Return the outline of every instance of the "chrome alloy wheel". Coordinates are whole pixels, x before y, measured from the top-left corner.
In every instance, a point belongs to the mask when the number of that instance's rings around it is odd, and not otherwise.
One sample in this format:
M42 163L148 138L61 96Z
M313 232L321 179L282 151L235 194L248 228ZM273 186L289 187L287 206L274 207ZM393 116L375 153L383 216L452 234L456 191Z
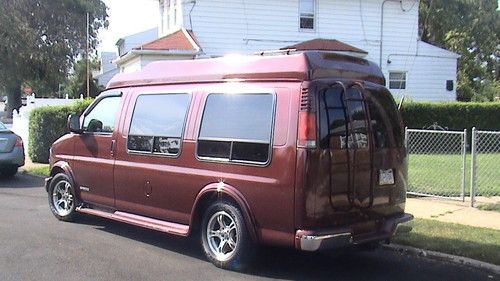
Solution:
M65 180L60 180L56 185L53 190L52 195L52 202L55 208L58 215L62 217L66 216L71 213L74 202L74 197L71 190L71 184Z
M221 261L225 261L229 259L234 255L237 244L237 229L236 224L234 220L227 212L223 211L219 211L212 215L209 220L207 226L206 236L208 243L210 249L215 256L217 260Z

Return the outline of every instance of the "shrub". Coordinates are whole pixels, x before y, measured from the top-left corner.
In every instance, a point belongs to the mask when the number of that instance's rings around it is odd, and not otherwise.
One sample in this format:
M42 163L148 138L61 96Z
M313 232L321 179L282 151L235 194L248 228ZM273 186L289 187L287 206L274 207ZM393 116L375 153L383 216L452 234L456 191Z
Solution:
M48 106L37 108L31 111L29 119L29 135L28 154L33 162L48 163L49 159L49 149L53 142L63 135L67 133L67 119L70 114L81 114L92 101L90 98L85 100L79 100L70 105L62 106Z
M500 102L478 103L452 102L431 103L429 102L411 102L404 103L401 111L406 127L414 129L420 129L428 127L436 123L442 127L446 127L450 130L457 130L470 129L474 127L481 130L500 130Z

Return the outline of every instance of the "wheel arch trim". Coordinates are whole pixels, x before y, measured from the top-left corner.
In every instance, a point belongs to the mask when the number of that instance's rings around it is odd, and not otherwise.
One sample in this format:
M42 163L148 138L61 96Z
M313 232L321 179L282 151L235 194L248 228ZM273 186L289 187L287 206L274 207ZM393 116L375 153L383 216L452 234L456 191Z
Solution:
M63 171L70 179L74 185L76 184L74 180L73 172L68 162L64 161L59 161L55 163L54 164L50 170L50 178L49 182L52 178L52 177L56 175L58 173L54 173L55 170L59 169ZM46 184L46 191L48 191L48 184Z
M203 202L210 196L216 196L216 198L221 198L221 196L226 196L235 201L242 213L247 228L251 238L254 242L258 242L258 233L256 229L257 225L254 217L247 201L241 192L234 187L222 182L217 183L212 183L207 185L203 188L201 190L196 197L195 201L192 208L190 222L190 232L193 230L196 217Z

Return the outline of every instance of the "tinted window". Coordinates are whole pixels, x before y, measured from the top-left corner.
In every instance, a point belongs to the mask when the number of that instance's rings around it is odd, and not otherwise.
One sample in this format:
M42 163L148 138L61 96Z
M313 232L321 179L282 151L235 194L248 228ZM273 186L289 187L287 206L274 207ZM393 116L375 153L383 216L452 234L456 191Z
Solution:
M366 112L361 92L355 87L349 88L343 96L343 88L339 87L335 87L321 92L320 99L320 148L345 149L355 145L359 148L367 148L369 143L366 125ZM352 123L347 122L352 119ZM345 101L342 100L345 96Z
M404 138L403 133L404 131L400 116L398 114L396 105L389 92L371 92L368 100L373 134L375 139L375 145L379 148L398 147L402 147ZM390 138L392 134L393 139Z
M116 96L114 97L108 97L104 98L97 103L90 112L86 115L84 120L83 127L84 131L89 132L100 132L109 133L113 132L116 117L121 97Z
M201 125L198 144L198 155L202 157L209 157L223 159L233 161L246 161L264 163L268 161L274 110L274 96L270 94L210 94L207 99Z
M336 148L340 148L341 141L346 135L346 113L343 100L342 102L342 88L336 87L337 88L332 88L323 92L320 99L320 124L321 128L320 133L320 147L327 148L332 145Z
M141 95L137 98L130 126L128 141L128 149L135 151L166 154L178 154L180 147L182 134L190 99L189 94L152 94L150 95Z

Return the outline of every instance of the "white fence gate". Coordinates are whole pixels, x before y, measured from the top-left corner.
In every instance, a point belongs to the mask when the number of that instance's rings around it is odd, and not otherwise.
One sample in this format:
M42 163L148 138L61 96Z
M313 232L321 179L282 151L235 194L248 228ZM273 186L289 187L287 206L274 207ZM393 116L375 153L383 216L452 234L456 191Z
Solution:
M73 103L77 99L53 99L37 98L33 95L28 97L26 106L22 106L19 110L19 112L16 110L13 111L12 127L12 131L21 137L24 143L25 154L27 155L28 144L29 140L29 116L31 111L36 108L44 106L50 106L65 105Z

